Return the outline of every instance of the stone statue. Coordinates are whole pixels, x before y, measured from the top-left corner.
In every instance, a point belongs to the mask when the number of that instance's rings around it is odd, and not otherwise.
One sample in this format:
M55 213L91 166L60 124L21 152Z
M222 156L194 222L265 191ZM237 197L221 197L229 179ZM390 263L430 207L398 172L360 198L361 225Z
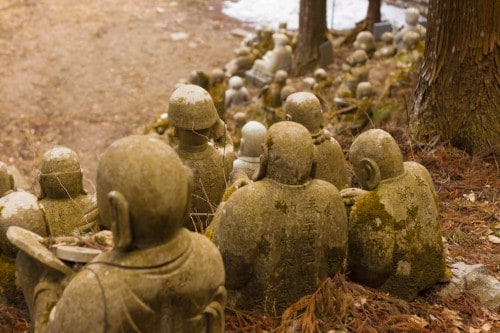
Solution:
M368 56L364 50L356 50L347 58L345 63L343 64L343 68L346 72L344 75L341 86L337 89L336 96L340 98L351 98L355 96L355 92L356 88L359 83L364 81L368 81L369 71L369 67L367 66Z
M211 74L209 82L209 87L208 91L213 100L215 106L219 116L219 118L225 121L226 117L225 118L226 108L225 97L225 93L227 89L227 86L225 82L225 75L222 69L214 69Z
M335 133L340 135L341 134L351 136L360 133L369 124L371 116L373 115L372 106L373 89L370 82L360 82L356 88L356 99L349 98L341 100L340 99L336 100L336 104L342 108L336 112L338 122L335 128Z
M175 149L182 161L194 171L194 190L192 196L191 216L193 220L188 219L185 226L193 230L199 230L204 228L210 214L214 213L217 206L221 200L231 171L234 158L234 153L231 139L223 121L219 118L211 97L208 92L195 85L184 85L175 90L169 99L169 117L173 126L175 127L179 142ZM216 132L223 132L222 137L226 138L230 145L227 149L221 148L221 152L209 142L210 137Z
M98 230L97 221L97 204L93 195L88 195L83 187L83 178L78 156L74 151L66 147L60 146L56 146L45 153L42 160L39 178L41 190L38 203L43 213L49 235L54 236L68 235L74 232L81 233Z
M249 102L249 94L247 88L243 86L243 81L241 77L237 76L232 76L229 80L229 89L225 93L225 99L226 109L228 110L234 105L243 105Z
M397 53L397 47L395 43L394 42L394 35L390 32L386 32L382 34L381 39L383 43L382 47L378 50L375 53L375 57L380 59L384 59L392 57Z
M358 180L367 192L356 200L350 213L349 233L348 268L349 275L352 280L408 300L415 298L417 293L431 286L442 278L445 271L445 257L440 229L437 197L428 171L421 165L415 162L403 162L402 154L397 144L390 134L380 129L373 129L360 134L354 141L350 149L349 157Z
M287 36L276 32L273 36L274 42L274 46L273 50L269 51L260 59L255 60L251 71L247 71L246 75L248 81L253 83L254 85L261 86L271 81L275 73L279 70L283 70L287 72L291 71L292 59L292 52L291 48L288 44L287 46L288 40Z
M35 332L171 332L223 332L225 299L224 274L222 259L218 250L205 236L190 232L181 227L188 210L192 177L173 150L165 142L150 136L130 136L117 141L110 146L100 159L97 174L97 195L101 222L113 232L114 248L97 256L77 273L73 271L22 229L11 228L8 232L9 239L21 249L17 261L19 280L29 306L33 328Z
M253 182L235 191L224 204L220 206L213 223L207 231L219 248L223 257L226 271L226 286L228 290L228 304L237 308L274 314L280 314L286 308L301 297L315 291L319 281L337 272L344 258L347 242L347 221L344 205L336 188L330 183L316 179L312 179L314 147L308 130L299 124L287 121L277 123L269 128L259 169Z
M228 77L237 76L244 77L246 71L251 69L255 58L253 54L252 55L251 50L248 46L244 46L239 48L235 51L236 57L230 60L225 66L225 72Z
M323 129L323 113L319 99L314 94L307 92L298 92L288 96L284 108L287 119L301 124L308 129L315 147L315 157L316 167L315 178L327 181L336 186L339 190L348 187L350 183L349 175L347 170L346 163L340 144Z
M398 45L408 31L413 31L418 33L419 39L424 39L426 34L426 29L422 25L418 23L420 13L418 9L414 7L408 7L405 12L405 25L401 30L396 33L395 37L395 41Z
M282 104L281 92L283 88L287 85L288 75L286 71L282 70L278 70L274 75L273 80L270 84L263 87L259 93L258 97L262 100L262 109L266 123L268 127L277 121L284 120L279 117L275 112Z
M357 34L356 39L353 44L354 49L359 50L364 50L370 58L376 50L376 46L375 39L373 35L370 31L362 31Z
M13 175L11 175L6 164L2 162L0 162L0 197L1 197L9 193L14 190L14 180Z
M260 165L260 156L263 150L263 146L267 131L266 127L262 124L256 121L250 121L243 126L242 131L242 135L237 159L234 160L233 164L233 168L231 176L231 184L240 177L247 177L248 179L252 179L253 175Z
M210 76L208 74L201 70L194 70L190 72L188 82L186 83L199 86L208 91L209 89L210 80Z

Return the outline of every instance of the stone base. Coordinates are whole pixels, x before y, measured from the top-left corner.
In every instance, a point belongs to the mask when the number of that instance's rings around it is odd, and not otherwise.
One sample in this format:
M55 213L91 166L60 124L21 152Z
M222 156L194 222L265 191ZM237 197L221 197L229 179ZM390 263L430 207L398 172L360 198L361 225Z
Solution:
M245 72L245 77L247 81L248 82L259 88L264 86L264 85L268 84L272 81L273 77L272 75L268 75L260 72L258 72L252 69Z

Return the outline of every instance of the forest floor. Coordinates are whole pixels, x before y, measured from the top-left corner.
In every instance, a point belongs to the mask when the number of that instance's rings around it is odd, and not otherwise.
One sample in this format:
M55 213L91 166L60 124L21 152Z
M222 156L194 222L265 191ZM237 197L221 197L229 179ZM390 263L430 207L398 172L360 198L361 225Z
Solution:
M220 14L221 0L153 0L66 1L62 0L0 0L0 122L2 129L0 136L0 161L16 166L29 181L30 189L35 189L40 159L45 151L55 145L67 145L80 155L86 189L95 192L95 175L99 156L112 141L129 134L140 133L159 114L166 111L167 102L176 82L187 78L191 70L199 69L209 72L230 60L241 39L231 35L230 31L243 25ZM455 299L440 299L434 294L439 285L412 302L405 302L350 282L341 274L324 283L317 292L293 305L281 319L227 309L227 332L250 332L273 331L291 325L298 331L335 329L364 332L404 331L427 332L500 332L499 316L480 306L476 298L466 293ZM407 117L413 98L412 91L416 82L415 78L394 97L380 100L374 105L382 113L391 112L376 123L396 137L407 159L418 161L430 170L440 198L442 232L447 242L450 262L462 261L469 264L483 263L494 277L500 278L500 245L492 242L490 236L500 236L500 202L498 196L500 186L498 163L495 156L470 156L445 144L412 142L409 138ZM0 332L24 332L29 324L25 310L0 304ZM346 48L336 53L335 62L327 71L334 77L340 73L340 65L350 51ZM350 142L342 142L345 151Z

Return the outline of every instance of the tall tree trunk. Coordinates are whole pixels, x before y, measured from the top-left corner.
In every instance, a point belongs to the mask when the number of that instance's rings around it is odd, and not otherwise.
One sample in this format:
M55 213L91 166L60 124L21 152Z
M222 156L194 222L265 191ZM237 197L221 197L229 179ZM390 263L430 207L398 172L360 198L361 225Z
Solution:
M327 40L326 34L327 30L326 19L326 0L300 0L300 6L298 40L298 42L294 54L294 72L297 74L301 74L317 65L319 58L319 48L322 43Z
M500 32L500 0L430 0L426 44L424 56L412 114L411 125L413 134L417 139L424 140L439 134L441 141L450 141L453 145L470 153L484 152L493 149L500 141L500 57L498 36Z
M381 12L380 12L382 0L369 0L369 3L367 11L366 20L366 30L373 32L374 24L381 21Z

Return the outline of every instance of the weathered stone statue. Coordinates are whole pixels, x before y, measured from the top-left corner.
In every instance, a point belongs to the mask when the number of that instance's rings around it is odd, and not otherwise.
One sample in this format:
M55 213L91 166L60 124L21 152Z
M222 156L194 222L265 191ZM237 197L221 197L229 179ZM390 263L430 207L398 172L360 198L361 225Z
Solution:
M234 160L233 165L233 169L231 175L231 183L242 176L252 180L253 175L260 165L260 156L263 151L263 146L266 136L267 130L264 125L256 121L250 121L243 126L242 131L242 135L237 159Z
M364 50L367 54L367 55L371 57L375 51L376 50L376 46L375 39L373 35L370 31L362 31L357 34L356 39L353 44L353 47L357 50Z
M395 37L395 41L398 45L401 40L402 40L404 35L409 31L413 31L418 33L419 39L424 39L426 33L426 29L422 25L418 23L420 13L418 9L414 7L408 7L405 12L405 26L401 30L396 33Z
M97 178L97 193L101 222L113 231L114 247L111 251L100 254L76 273L41 245L36 238L30 239L29 235L21 229L9 228L9 239L21 249L17 260L19 279L30 309L34 332L201 332L223 332L225 299L224 276L222 259L216 247L205 237L182 228L183 219L188 212L191 176L172 148L159 139L148 136L131 136L119 140L112 144L103 155L99 163Z
M336 96L340 98L349 98L354 97L357 85L361 82L368 80L369 72L369 67L367 66L368 56L364 50L356 50L348 57L343 65L343 67L346 72L343 77L341 86L337 89Z
M220 206L213 223L207 233L212 236L222 254L226 271L226 286L228 290L228 303L237 308L279 314L287 307L301 297L314 291L320 280L332 275L339 269L344 257L347 243L347 223L344 205L336 188L328 182L312 178L314 148L308 130L301 125L293 122L279 122L269 128L265 142L264 151L260 167L254 182L239 189L231 195L226 203Z
M227 86L225 82L225 75L222 69L214 69L211 74L209 82L209 87L208 91L213 100L215 106L219 116L219 118L225 121L226 117L225 118L226 108L225 97L225 93L227 89Z
M244 87L242 78L238 76L232 76L229 80L229 89L225 93L225 99L226 109L228 110L234 105L243 105L249 102L249 95L248 91L246 87Z
M201 70L192 70L189 75L188 81L187 83L199 86L208 91L209 89L210 80L210 76L208 74Z
M2 162L0 162L0 197L1 197L9 193L14 190L14 179L12 175L9 172L6 164Z
M337 100L336 104L342 108L336 112L338 118L338 122L335 128L335 134L342 134L350 136L358 134L369 124L372 113L372 103L373 89L370 82L360 82L356 88L356 99L349 98L342 100Z
M182 161L194 171L194 187L191 210L193 221L188 219L185 226L193 230L203 228L200 219L207 222L207 214L214 213L222 198L231 171L234 158L234 154L231 140L223 122L219 118L211 97L208 92L195 85L184 85L175 90L169 99L169 116L178 136L179 144L175 149ZM222 132L222 136L216 134L215 137L223 137L229 142L226 155L225 146L218 151L209 141L212 133ZM199 219L194 218L199 215Z
M271 81L275 73L279 70L283 70L287 72L291 70L292 60L292 52L291 48L288 44L288 40L287 36L276 32L273 36L274 42L274 46L273 50L269 51L260 59L255 60L251 71L247 71L246 76L248 81L253 83L254 85L261 86Z
M421 165L415 162L403 162L401 151L392 136L383 130L373 129L363 133L356 138L351 146L349 156L355 172L363 188L368 192L357 199L350 213L348 263L348 270L352 280L390 293L395 296L410 300L416 297L417 293L431 286L442 278L445 271L445 258L440 230L437 197L428 171Z
M380 49L375 52L375 57L380 59L384 59L392 57L397 53L397 47L395 43L394 42L394 35L390 32L386 32L382 34L381 39L383 43L383 44L380 48Z
M289 95L285 103L284 109L288 119L301 124L309 130L315 147L315 157L316 167L315 178L327 181L334 185L339 189L347 188L350 183L349 175L346 166L346 162L341 147L337 141L323 129L323 114L319 100L314 94L307 92L298 92Z
M244 77L246 71L251 69L254 61L256 57L251 53L251 49L246 46L238 48L235 52L236 57L230 60L225 66L225 72L228 77L237 76Z
M275 110L282 105L281 90L287 85L288 75L286 71L282 70L278 70L274 75L273 80L270 84L263 87L258 96L261 100L262 104L262 111L264 115L265 120L268 127L274 123L284 119L280 119L279 115L276 115Z
M80 232L97 231L98 229L96 222L97 216L97 204L93 195L88 195L83 187L82 174L78 157L76 153L67 147L60 146L56 146L45 153L42 160L39 179L41 190L38 203L43 213L46 222L48 233L52 236L70 235L73 232Z

